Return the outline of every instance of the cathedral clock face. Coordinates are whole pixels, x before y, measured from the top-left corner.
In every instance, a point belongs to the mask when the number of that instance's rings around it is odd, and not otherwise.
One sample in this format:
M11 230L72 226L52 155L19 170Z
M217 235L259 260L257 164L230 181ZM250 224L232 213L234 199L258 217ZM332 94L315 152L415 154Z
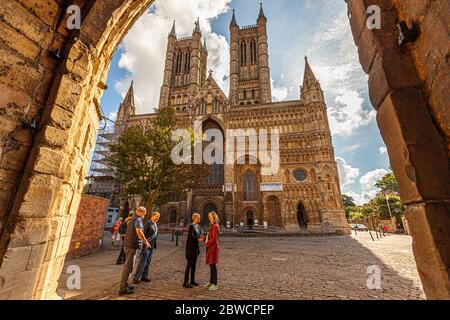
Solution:
M306 176L307 176L305 171L301 169L298 169L294 171L294 177L298 182L302 182L306 180Z

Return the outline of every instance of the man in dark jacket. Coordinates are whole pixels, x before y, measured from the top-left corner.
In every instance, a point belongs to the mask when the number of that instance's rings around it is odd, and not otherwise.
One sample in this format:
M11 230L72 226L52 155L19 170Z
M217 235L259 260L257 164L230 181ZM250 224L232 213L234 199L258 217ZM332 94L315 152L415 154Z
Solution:
M143 207L139 207L136 211L135 215L132 217L127 225L127 229L125 235L124 241L125 261L122 274L119 294L122 295L126 294L130 294L134 292L134 288L128 285L128 279L133 269L133 265L135 256L137 250L142 249L143 244L148 250L150 247L150 245L145 237L143 230L143 225L142 220L146 214L146 209Z
M160 212L154 212L149 220L146 224L144 228L144 233L145 237L150 245L150 248L143 248L140 253L138 262L137 262L135 274L133 280L133 284L138 284L142 281L146 282L150 282L149 274L149 270L153 253L156 248L157 239L158 235L158 230L157 223L160 217Z
M197 259L200 253L199 241L203 241L204 237L202 237L202 231L199 226L200 216L197 212L192 215L192 223L189 227L187 240L186 243L186 254L187 264L185 272L185 276L184 280L183 287L188 288L193 288L193 286L198 286L198 283L195 282L195 276ZM189 272L191 277L190 282L189 281Z

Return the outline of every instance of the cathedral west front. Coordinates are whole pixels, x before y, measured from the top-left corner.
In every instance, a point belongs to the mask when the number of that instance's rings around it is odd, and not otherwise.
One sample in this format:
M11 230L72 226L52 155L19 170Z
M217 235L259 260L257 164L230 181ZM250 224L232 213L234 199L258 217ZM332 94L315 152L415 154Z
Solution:
M256 25L239 26L234 11L230 26L230 51L229 96L225 95L214 79L213 71L207 71L208 49L197 20L191 37L177 38L175 22L168 38L164 78L160 94L159 108L170 107L176 111L181 128L191 128L195 122L201 123L202 130L215 129L222 133L225 152L235 141L246 141L247 150L237 149L232 162L226 161L209 165L208 175L198 186L183 197L175 198L158 208L162 215L161 223L188 223L191 214L198 211L206 222L207 213L213 210L218 213L223 228L232 228L240 226L281 230L287 232L320 233L348 233L350 229L346 221L340 190L339 180L323 91L306 58L303 83L300 90L298 100L278 102L272 101L268 46L267 19L261 6ZM147 127L155 114L136 114L132 86L119 110L116 127L140 126ZM276 151L276 170L267 170L274 163L268 164L261 159L260 155L249 147L261 134L267 132L269 153ZM230 144L228 131L241 133ZM137 204L133 202L129 205L133 208Z

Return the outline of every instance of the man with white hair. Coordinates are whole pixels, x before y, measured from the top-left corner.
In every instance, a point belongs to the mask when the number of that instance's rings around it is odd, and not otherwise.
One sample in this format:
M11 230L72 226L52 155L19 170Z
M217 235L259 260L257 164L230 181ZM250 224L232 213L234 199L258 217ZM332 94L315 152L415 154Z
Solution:
M145 248L149 249L150 245L145 236L143 230L144 229L142 220L146 214L146 207L139 207L127 225L124 241L125 261L122 274L119 295L130 294L134 292L134 287L128 285L128 280L133 269L133 265L135 256L137 250L142 249L142 245L144 244Z
M150 282L149 271L153 253L157 246L158 228L157 223L160 217L160 212L153 212L151 217L144 227L144 233L145 237L150 245L150 247L144 248L140 251L133 281L134 284L139 284L141 281L146 282Z
M184 280L183 287L188 288L193 288L193 286L198 286L198 284L195 280L195 276L197 259L200 253L199 241L203 241L202 232L201 228L199 226L200 216L197 212L192 215L192 222L190 226L189 225L188 235L186 243L186 253L187 265L185 271L185 276ZM189 279L189 274L190 276L190 282Z

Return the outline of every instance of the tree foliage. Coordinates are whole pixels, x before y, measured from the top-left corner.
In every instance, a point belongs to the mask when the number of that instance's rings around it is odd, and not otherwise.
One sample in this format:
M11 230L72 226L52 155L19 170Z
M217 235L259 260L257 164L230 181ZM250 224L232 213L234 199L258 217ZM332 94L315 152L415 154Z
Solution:
M394 216L398 222L401 222L401 216L404 212L404 206L398 193L398 185L393 173L389 173L382 178L374 185L380 189L380 191L372 200L365 204L361 205L356 205L353 198L343 194L343 201L347 218L351 220L369 219L376 220L387 220Z
M176 128L176 114L172 108L160 108L148 129L137 126L128 128L120 137L118 143L110 147L111 153L108 159L109 164L113 167L120 182L121 192L128 196L141 196L147 209L151 211L153 206L165 203L172 196L181 196L198 184L205 175L206 171L203 165L177 165L172 162L171 153L177 142L172 140L172 133Z
M399 189L397 181L394 174L392 172L387 174L379 180L378 179L377 183L374 185L380 189L381 189L381 192L389 194L399 194Z

